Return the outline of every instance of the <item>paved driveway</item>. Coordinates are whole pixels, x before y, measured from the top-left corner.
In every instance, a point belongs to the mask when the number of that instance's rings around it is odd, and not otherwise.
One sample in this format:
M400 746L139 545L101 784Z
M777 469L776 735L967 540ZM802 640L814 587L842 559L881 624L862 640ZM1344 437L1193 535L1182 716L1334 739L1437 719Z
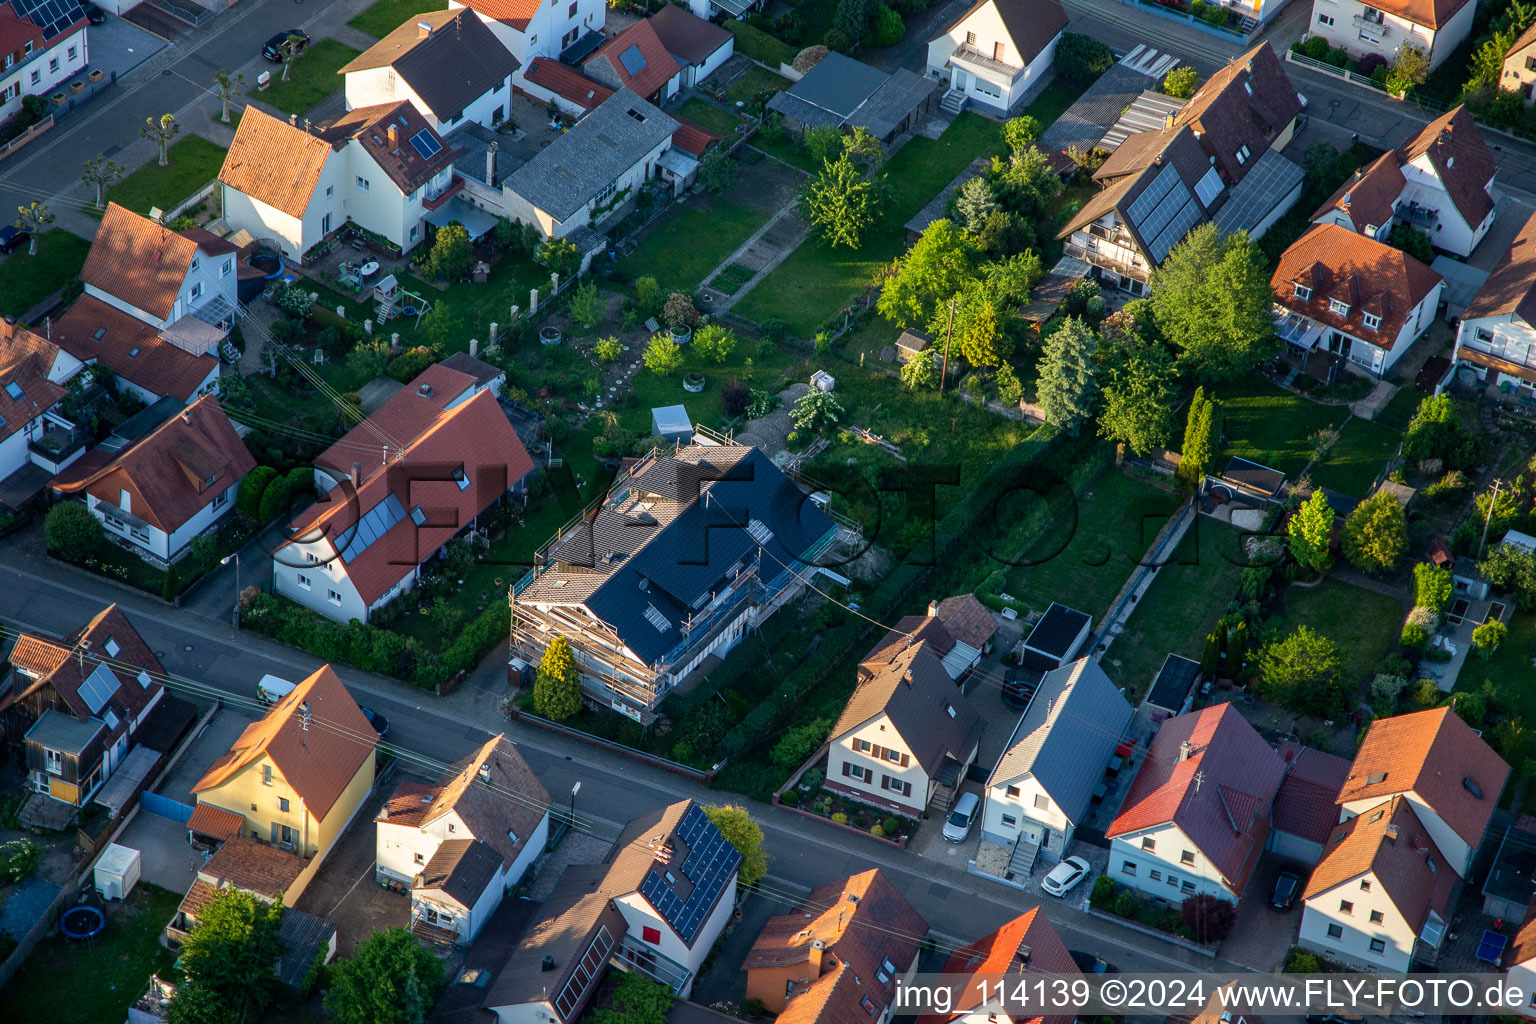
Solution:
M1303 888L1311 868L1267 854L1261 860L1239 905L1235 926L1231 934L1221 945L1220 954L1225 959L1262 971L1277 970L1288 948L1296 943L1303 908L1299 897L1290 910L1283 912L1272 909L1267 902L1277 876L1282 870L1290 870L1301 876Z

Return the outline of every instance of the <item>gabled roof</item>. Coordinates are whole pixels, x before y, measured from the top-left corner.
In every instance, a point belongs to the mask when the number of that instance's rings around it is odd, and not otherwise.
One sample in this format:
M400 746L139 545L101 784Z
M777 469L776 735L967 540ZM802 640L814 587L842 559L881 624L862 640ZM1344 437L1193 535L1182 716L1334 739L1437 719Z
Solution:
M489 19L499 21L519 30L525 29L533 16L540 7L542 0L461 0L464 6Z
M1134 711L1095 660L1084 657L1045 674L987 782L988 789L1033 776L1070 822L1082 821L1093 792Z
M155 328L87 293L81 296L53 325L52 340L71 355L84 362L95 361L118 376L156 395L169 396L183 402L189 401L211 374L218 369L218 359L212 354L194 355L164 339Z
M375 817L375 822L402 827L418 828L425 822L433 804L442 791L441 786L403 780L396 788Z
M584 74L615 89L627 89L646 99L651 98L682 70L661 39L650 19L641 19L612 37L583 64Z
M0 439L7 438L50 409L68 394L68 389L47 379L48 366L39 355L31 351L16 355L0 341L0 373Z
M689 153L696 157L701 156L712 142L723 141L723 136L702 127L680 116L675 116L678 126L672 136L674 147ZM669 4L666 9L681 9Z
M11 6L17 14L31 22L41 33L50 48L64 37L87 27L85 14L77 0L13 0Z
M615 897L638 893L680 936L690 948L697 941L704 922L729 888L742 859L696 801L685 799L629 822L605 861L604 891Z
M852 1008L858 1013L858 996L867 994L878 1006L877 1014L893 1003L895 979L914 961L929 925L879 869L871 869L813 889L797 912L770 918L744 959L741 969L749 971L806 962L810 957L813 940L823 943L822 957L832 957L857 975L860 984L845 987L836 980L826 985L813 983L806 989L793 993L779 1019L788 1022L839 1024L856 1019L848 1015L850 992ZM884 983L878 977L884 958L897 967Z
M36 675L18 694L18 699L50 686L76 719L102 718L109 709L116 712L122 724L111 730L114 735L126 730L127 719L140 715L163 685L164 668L117 604L110 604L61 644L32 634L21 634L10 657L11 663Z
M243 830L245 820L243 816L210 804L200 803L195 805L187 823L188 831L213 838L222 842L240 834Z
M861 666L888 661L891 657L913 644L922 643L935 655L942 659L955 647L955 640L938 616L910 615L901 618L861 660Z
M335 150L332 144L315 134L248 105L217 177L222 184L295 218L302 218L317 186L326 161Z
M210 394L202 397L87 478L53 485L63 493L87 493L110 505L119 507L123 490L129 494L132 505L122 510L168 534L174 533L213 502L214 498L239 482L257 463L215 397Z
M81 280L162 320L169 319L182 286L199 249L196 242L169 228L110 201L80 273Z
M417 436L384 431L385 440L371 434L371 446L391 448L389 466L375 466L371 459L361 486L353 493L346 472L337 468L337 483L321 501L292 521L289 543L313 543L324 539L336 552L343 569L365 603L371 605L532 470L532 461L493 394L487 389L446 410L433 398L420 398L424 414L434 418ZM418 398L421 377L393 398ZM457 474L468 484L462 488L454 482ZM342 452L349 465L354 452ZM446 371L467 382L467 375Z
M773 98L787 97L830 114L836 124L846 120L889 78L885 72L833 50L787 90Z
M654 31L669 53L681 62L699 66L734 38L729 31L693 14L688 8L673 4L667 4L648 19Z
M1370 727L1336 800L1339 805L1412 793L1437 814L1466 843L1474 849L1480 844L1510 773L1509 766L1449 706L1376 720Z
M35 677L47 676L60 666L72 651L70 647L42 637L23 633L18 635L7 660L15 668Z
M1419 25L1437 29L1442 27L1464 7L1469 0L1385 0L1378 8Z
M1388 151L1362 170L1357 170L1310 218L1314 223L1331 211L1338 211L1348 219L1356 232L1363 232L1367 226L1382 227L1394 216L1394 205L1406 184L1395 152Z
M382 405L323 452L315 461L337 481L349 477L354 462L358 462L361 482L366 483L383 471L401 448L408 450L437 424L447 409L460 403L476 385L476 377L443 361L426 368L405 387L396 392Z
M195 794L216 788L265 757L270 758L289 786L299 795L316 820L323 820L364 762L373 757L378 736L332 668L326 664L301 682L260 719L247 726L229 752L216 759L191 791Z
M424 184L439 172L451 166L459 151L445 145L438 134L409 100L355 108L322 129L319 136L336 148L355 140L403 194L408 194ZM392 128L395 134L392 142L390 134Z
M523 77L534 84L551 91L589 111L594 109L615 94L616 90L591 79L574 68L548 57L537 57L529 62Z
M453 812L464 822L472 838L483 841L496 852L503 866L509 866L524 849L548 810L550 803L548 792L529 767L514 744L503 735L496 735L443 776L437 788L438 793L420 823L425 826Z
M1536 22L1522 31L1505 53L1506 60L1522 52L1536 43Z
M440 122L458 117L471 102L496 89L522 65L478 16L462 9L430 11L409 19L336 73L344 75L388 66L416 93Z
M1416 935L1420 933L1432 909L1448 921L1450 898L1458 877L1416 814L1411 803L1402 797L1395 797L1335 827L1324 854L1308 881L1304 896L1308 901L1370 872Z
M576 976L590 947L606 933L607 942L597 942L596 951L603 965L627 932L627 923L603 885L607 873L602 865L574 865L567 868L555 888L537 912L535 920L497 976L482 1004L490 1008L551 1000L567 990L578 1003L562 1021L571 1021L578 1017L592 988L600 981L602 970L588 970L586 979ZM552 958L556 967L552 972L542 969L545 956Z
M1462 104L1426 125L1420 132L1400 145L1397 152L1402 164L1426 156L1454 205L1469 227L1475 229L1494 208L1494 200L1488 189L1497 171L1497 165L1483 139L1472 114Z
M466 908L473 908L486 887L495 879L502 866L502 858L488 843L477 839L450 839L441 843L421 871L422 883L412 889L439 891Z
M1008 62L1021 67L1026 66L1067 27L1068 18L1061 4L1055 0L979 0L933 39L943 38L957 26L985 7L993 6L1009 37Z
M1531 325L1536 325L1536 213L1533 213L1519 230L1507 251L1462 313L1463 321L1495 316L1514 315Z
M997 623L991 611L971 593L944 598L937 606L936 616L953 638L979 651L983 649L997 631Z
M219 848L198 870L199 881L216 889L232 887L272 900L284 893L297 879L309 862L295 854L244 836L233 836L224 842Z
M1073 976L1081 972L1041 907L1035 907L979 940L954 952L941 970L943 975L990 976L1041 974ZM968 1019L967 1012L979 1009L985 1004L979 983L967 983L952 995L952 1012L946 1014L930 1013L918 1018L918 1024L938 1024L959 1019ZM1059 1015L1009 1018L1016 1024L1070 1024L1074 1017L1068 1013Z
M1273 829L1322 844L1326 841L1339 820L1335 798L1350 770L1350 762L1344 758L1284 740L1278 751L1287 768L1277 791L1272 818Z
M1262 154L1294 120L1302 109L1301 101L1272 46L1267 41L1234 58L1207 79L1175 116L1174 127L1190 126L1198 133L1200 144L1222 172L1224 178L1233 185L1243 178ZM1241 163L1236 155L1243 145L1248 145L1250 153Z
M1285 769L1280 757L1230 703L1225 702L1167 720L1158 732L1115 820L1105 834L1112 839L1172 823L1217 867L1231 892L1241 895L1262 850L1270 827L1270 810Z
M483 387L505 377L505 371L465 352L457 352L440 361L437 365L458 371L472 377L477 386Z
M0 7L0 55L17 53L24 50L26 43L31 42L38 50L44 46L44 36L41 30L30 20L19 16L11 3L2 3Z
M934 776L947 757L965 765L981 733L983 721L965 699L941 663L940 658L920 643L893 654L885 662L867 661L860 666L872 673L861 679L830 734L834 741L883 713L926 773Z
M506 187L558 221L564 222L668 140L678 126L676 121L632 91L619 89L531 160L517 169L505 182Z
M1440 275L1404 252L1333 223L1315 224L1281 255L1271 280L1277 303L1325 325L1386 349L1391 349L1416 307L1443 281ZM1312 289L1307 300L1296 297L1294 285L1299 282ZM1350 305L1347 314L1334 313L1330 300L1337 299ZM1375 329L1366 326L1363 317L1368 313L1380 319Z

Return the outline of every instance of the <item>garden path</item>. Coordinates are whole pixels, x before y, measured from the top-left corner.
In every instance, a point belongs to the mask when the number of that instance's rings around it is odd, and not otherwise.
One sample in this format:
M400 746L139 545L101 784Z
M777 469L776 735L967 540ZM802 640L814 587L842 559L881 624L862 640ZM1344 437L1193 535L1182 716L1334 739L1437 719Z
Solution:
M706 282L712 281L724 268L737 262L753 271L753 275L730 296L705 285L700 288L702 300L708 313L723 313L729 310L770 272L792 253L809 236L809 227L798 214L797 197L791 196L769 220L705 277Z
M1145 557L1140 560L1139 567L1131 576L1111 606L1113 610L1102 625L1090 648L1095 658L1100 660L1123 629L1125 622L1135 609L1136 603L1147 592L1166 560L1162 555L1175 549L1198 513L1194 502L1186 500L1176 515L1170 519L1150 545Z
M1365 398L1349 405L1350 412L1355 416L1372 421L1390 402L1400 389L1400 385L1393 384L1385 380L1379 380Z

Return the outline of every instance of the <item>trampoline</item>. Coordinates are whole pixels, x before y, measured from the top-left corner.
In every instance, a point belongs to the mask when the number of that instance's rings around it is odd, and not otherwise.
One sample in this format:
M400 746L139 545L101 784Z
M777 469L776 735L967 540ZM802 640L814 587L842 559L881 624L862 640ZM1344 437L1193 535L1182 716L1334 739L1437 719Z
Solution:
M1498 965L1508 942L1508 937L1501 933L1490 929L1484 931L1476 952L1476 959L1491 964Z
M72 941L87 941L95 938L104 930L106 922L103 911L95 906L82 904L67 908L60 917L60 930L66 939Z

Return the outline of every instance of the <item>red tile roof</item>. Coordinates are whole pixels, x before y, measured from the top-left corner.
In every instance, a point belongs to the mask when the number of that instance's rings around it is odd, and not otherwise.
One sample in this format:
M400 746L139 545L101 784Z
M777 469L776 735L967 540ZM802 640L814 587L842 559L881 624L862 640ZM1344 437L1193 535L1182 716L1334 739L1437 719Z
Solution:
M44 44L44 37L42 31L28 19L17 16L13 4L4 3L0 5L0 55L17 55L19 60L27 42L34 43L34 48L41 48Z
M1397 797L1335 827L1324 855L1309 879L1303 898L1309 900L1371 872L1416 935L1421 931L1431 909L1449 921L1450 895L1459 879L1406 799Z
M613 37L586 60L583 66L585 74L615 88L628 88L644 99L651 100L682 68L669 52L649 20L640 20Z
M1271 280L1277 303L1324 325L1389 350L1415 309L1443 280L1439 274L1402 251L1333 223L1314 225L1282 254ZM1330 302L1337 298L1348 304L1348 314L1333 313ZM1363 318L1367 313L1380 318L1376 329L1367 328ZM1299 299L1294 291L1297 284L1311 289L1307 299Z
M119 298L161 320L170 319L177 298L199 248L197 243L158 223L110 201L79 276L84 283Z
M221 888L237 888L273 900L287 890L297 879L309 862L297 855L243 836L235 836L226 841L198 871L199 880Z
M526 28L533 15L539 10L542 0L460 0L463 4L486 19L502 22L520 30Z
M1335 798L1350 770L1350 761L1322 751L1286 741L1280 745L1279 753L1286 766L1286 772L1277 792L1272 818L1272 828L1318 843L1324 843L1337 825L1339 814Z
M58 403L68 393L68 389L49 380L47 376L47 367L37 354L31 353L7 361L7 352L0 348L0 439L11 436ZM12 388L17 392L13 398Z
M1109 839L1168 824L1176 825L1220 871L1230 891L1241 896L1270 830L1270 810L1284 773L1284 762L1232 705L1226 702L1167 720L1157 734L1117 816L1105 834Z
M18 636L8 658L12 666L36 677L47 676L62 664L70 652L70 647L45 638L23 633Z
M588 77L577 70L550 58L539 57L530 62L524 73L526 80L551 91L587 110L592 110L615 94L615 90Z
M723 137L675 114L670 114L678 123L678 127L674 132L672 137L673 143L676 147L696 156L701 156L711 143L721 141Z
M95 361L118 376L152 393L189 401L218 367L218 359L212 355L195 356L161 337L154 328L130 315L90 295L82 295L53 326L52 339L72 356L85 362Z
M1465 6L1468 0L1385 0L1378 8L1419 25L1437 29L1443 26Z
M301 218L312 197L326 162L334 151L332 144L305 130L253 107L248 107L240 122L219 173L217 180L233 189L295 218Z
M1363 232L1367 226L1382 227L1394 216L1394 205L1406 184L1395 153L1387 152L1362 170L1358 170L1312 215L1311 220L1315 222L1331 211L1337 210L1349 220L1355 231Z
M729 31L692 13L688 8L674 4L666 4L649 19L655 31L669 52L682 61L700 66L734 38Z
M329 472L337 482L349 477L354 462L360 462L361 483L369 482L388 465L386 446L391 456L401 449L408 450L438 423L447 407L475 388L476 377L438 362L426 369L359 424L352 428L316 459L316 465Z
M243 830L245 818L241 815L207 803L197 803L187 823L187 830L219 840L227 840L240 834Z
M434 801L442 791L441 786L406 781L400 783L375 818L375 822L398 826L419 828L426 820Z
M1509 766L1449 706L1378 720L1372 724L1355 758L1351 772L1337 795L1338 805L1367 800L1385 800L1396 794L1414 793L1472 848L1479 846L1511 770ZM1465 782L1469 779L1482 795L1475 797Z
M1469 227L1475 229L1494 208L1494 200L1488 190L1497 170L1497 166L1481 135L1473 116L1464 106L1459 106L1429 123L1415 136L1403 142L1397 150L1400 161L1405 164L1426 155L1456 208Z
M1007 923L985 937L953 953L942 969L944 975L987 976L990 984L994 975L1035 974L1076 975L1081 972L1042 908L1036 907ZM931 1013L918 1018L918 1024L944 1024L949 1021L970 1019L970 1013L985 1006L978 984L968 983L953 995L952 1012L945 1014ZM1071 1024L1074 1015L1069 1014L1010 1018L1014 1024Z
M320 130L320 137L337 149L354 140L403 194L408 194L428 181L441 170L448 168L463 151L448 146L411 101L403 100L397 103L386 103L352 109ZM439 146L431 158L424 158L409 140L423 132ZM391 128L395 133L392 141L390 135Z
M20 696L24 696L49 687L74 717L83 721L104 712L92 706L80 692L83 682L104 665L117 678L117 685L102 708L112 708L121 721L110 733L115 737L127 732L129 721L141 714L163 685L164 668L115 602L104 609L61 644L23 635L29 642L26 654L34 667L53 666L29 684ZM58 648L64 648L66 656L58 659ZM138 677L148 672L148 685ZM109 646L109 640L115 645L116 653Z
M1533 904L1512 940L1504 960L1511 967L1529 962L1536 958L1536 905Z

